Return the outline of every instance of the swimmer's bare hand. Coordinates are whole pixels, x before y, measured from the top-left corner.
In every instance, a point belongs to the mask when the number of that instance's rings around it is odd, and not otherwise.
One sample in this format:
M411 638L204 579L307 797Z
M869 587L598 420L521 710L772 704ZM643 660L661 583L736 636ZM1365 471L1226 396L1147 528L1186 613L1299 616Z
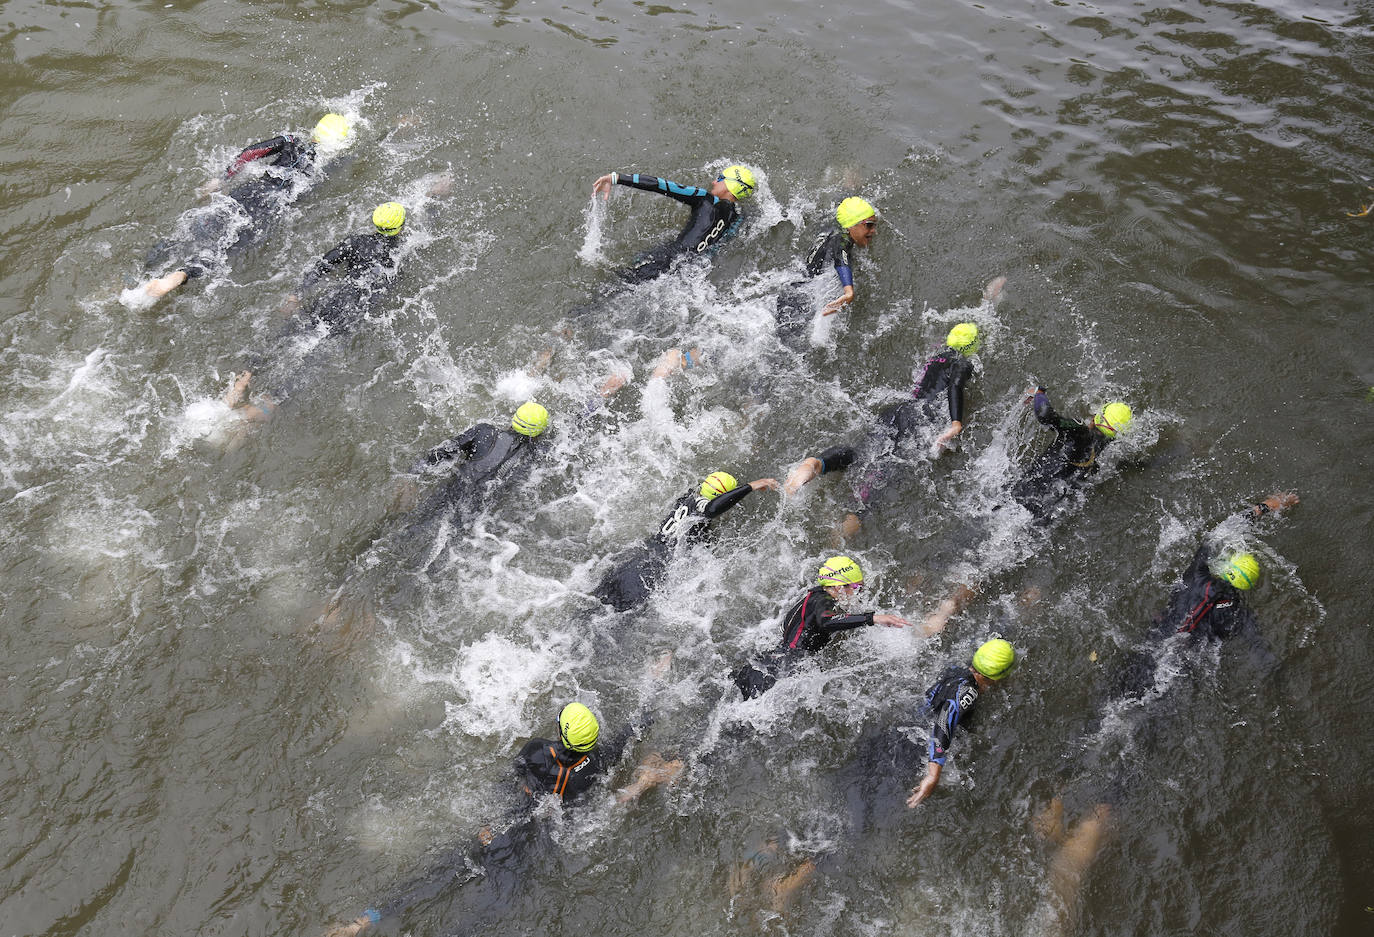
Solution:
M882 625L886 627L906 627L911 625L911 622L899 616L890 614L875 614L873 620L875 624Z
M594 196L600 194L604 201L609 199L613 187L615 183L615 173L611 173L602 176L595 180L593 188L593 192Z
M761 490L776 491L781 487L779 482L774 478L762 478L750 482L749 485L752 490L757 491Z
M824 308L822 315L827 316L837 313L846 305L853 302L855 294L853 286L846 286L843 295L827 304Z
M353 937L369 926L371 922L365 915L350 923L336 926L325 933L324 937Z
M1298 504L1300 500L1296 492L1284 492L1280 491L1272 494L1264 499L1262 503L1272 512L1280 512L1288 508Z

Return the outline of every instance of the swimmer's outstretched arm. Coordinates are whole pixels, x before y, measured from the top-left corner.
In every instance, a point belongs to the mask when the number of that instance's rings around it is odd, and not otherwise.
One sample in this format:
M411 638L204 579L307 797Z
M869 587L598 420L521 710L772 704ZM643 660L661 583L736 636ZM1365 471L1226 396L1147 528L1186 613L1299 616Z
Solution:
M941 601L936 610L926 615L921 625L926 636L932 636L943 632L949 620L962 611L976 594L975 590L965 584L956 584L950 595Z
M656 786L671 783L683 771L683 763L680 759L666 760L657 752L647 755L635 770L632 782L616 793L616 801L620 804L628 804L634 801L644 793Z

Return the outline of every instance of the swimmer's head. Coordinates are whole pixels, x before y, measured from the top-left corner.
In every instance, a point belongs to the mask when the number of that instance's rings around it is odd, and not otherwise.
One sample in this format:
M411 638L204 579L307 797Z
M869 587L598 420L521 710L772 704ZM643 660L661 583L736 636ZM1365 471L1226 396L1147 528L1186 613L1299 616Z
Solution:
M866 248L877 231L878 223L876 209L865 199L852 195L840 202L836 209L835 216L838 225L857 246Z
M348 145L351 127L347 118L337 113L328 113L318 121L312 133L312 142L328 150L342 149Z
M738 487L738 481L731 475L723 470L712 473L705 478L699 489L702 497L712 498L733 490Z
M987 641L977 649L972 660L973 669L988 679L996 681L1004 678L1015 662L1016 657L1014 649L1010 643L999 638Z
M752 196L756 189L754 173L747 167L740 165L731 165L722 170L716 181L723 182L731 195L737 200L744 200Z
M830 557L818 570L817 585L828 587L860 586L864 581L864 575L859 563L847 556L839 555Z
M593 713L584 704L575 702L565 706L559 716L560 738L565 747L576 752L588 752L594 747L599 736L599 724Z
M1260 573L1260 566L1258 560L1252 553L1240 552L1231 555L1226 561L1222 574L1233 587L1242 590L1249 590L1258 581Z
M1119 433L1124 432L1130 425L1133 419L1133 414L1131 408L1123 402L1112 402L1103 407L1093 419L1093 427L1109 439L1115 439Z
M949 348L967 355L976 354L980 346L980 339L979 330L976 324L972 322L963 322L954 326L947 335L946 343Z
M400 233L406 218L406 209L398 202L388 202L377 206L372 215L372 221L378 232L387 236L394 236Z
M537 437L546 430L549 422L549 416L547 410L541 405L533 401L527 401L518 408L514 415L511 426L514 431L529 437Z

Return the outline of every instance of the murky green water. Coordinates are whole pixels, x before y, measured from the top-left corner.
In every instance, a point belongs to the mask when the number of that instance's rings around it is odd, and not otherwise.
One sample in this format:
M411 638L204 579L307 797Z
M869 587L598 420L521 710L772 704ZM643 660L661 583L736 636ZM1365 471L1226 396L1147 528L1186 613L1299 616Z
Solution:
M1374 21L1366 4L760 3L43 3L13 0L1 7L0 367L0 639L5 653L0 933L314 934L360 910L503 807L511 754L577 695L613 725L652 713L635 754L659 749L688 759L685 778L626 811L599 799L560 818L513 878L457 887L405 918L409 933L783 934L1036 933L1367 934L1374 874L1369 602L1374 359L1369 293L1372 219L1347 217L1373 199ZM587 593L619 549L642 538L687 484L718 467L755 479L861 430L953 323L972 316L987 331L962 450L927 467L849 548L876 577L868 600L918 616L933 607L949 578L979 575L983 594L941 639L859 632L818 669L742 706L725 675L765 643L852 495L830 478L791 503L757 495L730 516L720 545L685 556L647 612L623 619L594 614ZM1153 730L1124 743L1133 712L1099 712L1113 669L1143 632L1205 529L1275 488L1297 488L1303 504L1251 536L1268 572L1252 599L1281 671L1261 680L1225 652L1166 681ZM141 311L118 300L143 255L241 146L287 129L306 130L329 108L358 122L349 157L224 274ZM215 400L278 321L277 307L312 261L392 197L411 202L414 251L395 289L268 426L240 437ZM421 450L479 419L501 419L529 395L562 421L557 462L415 576L379 544L395 479ZM541 378L524 373L561 318L681 220L671 203L626 191L593 214L591 180L615 168L695 182L731 161L757 166L763 184L742 232L711 267L644 287L614 308L609 350L576 332ZM1019 401L1038 382L1074 414L1119 396L1136 406L1141 427L1078 513L1040 535L991 510L998 488L1040 442ZM992 629L1013 638L1026 659L959 748L937 795L916 812L901 805L913 778L875 753L891 732L919 729L918 698L946 661L966 655ZM886 224L857 269L860 299L804 362L786 358L773 335L773 298L836 200L854 190L876 202ZM1028 822L1059 792L1080 816L1096 783L1125 765L1132 779L1072 921L1055 921L1047 847ZM598 375L629 364L637 379L599 420L572 426ZM644 379L668 343L700 345L708 364L667 387ZM778 914L765 884L810 859L817 871ZM420 192L442 171L456 179L452 195L425 203ZM322 623L319 610L347 579L346 614ZM643 665L670 648L677 656L666 678L642 676ZM982 284L1003 273L1009 285L996 306L980 303ZM756 874L732 897L731 872L743 862Z

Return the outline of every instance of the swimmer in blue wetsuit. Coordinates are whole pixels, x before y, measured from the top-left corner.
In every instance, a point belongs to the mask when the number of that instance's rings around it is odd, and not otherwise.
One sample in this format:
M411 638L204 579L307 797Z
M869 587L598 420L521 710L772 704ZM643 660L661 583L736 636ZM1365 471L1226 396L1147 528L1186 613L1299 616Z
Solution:
M827 303L822 310L822 316L832 315L854 301L855 293L852 269L854 248L868 247L878 228L877 210L867 201L855 195L841 201L835 211L836 224L816 237L805 259L804 269L808 280L817 277L828 267L832 267L843 290L840 296ZM793 350L803 351L807 343L806 326L814 315L811 298L803 288L807 280L794 281L779 294L776 304L776 319L779 338Z
M632 173L613 172L595 179L593 192L608 200L613 187L619 185L659 193L686 205L692 210L688 222L676 238L642 255L630 269L621 272L621 279L630 284L642 283L664 274L679 257L707 256L737 232L741 219L736 204L755 192L755 179L751 170L744 166L733 165L725 168L708 188L685 186L657 177Z
M225 171L223 179L214 180L203 192L214 192L251 162L263 161L267 168L261 175L228 189L225 198L210 206L188 212L181 221L188 230L184 236L159 243L144 264L148 267L180 254L182 266L143 285L142 290L148 297L161 298L191 279L201 277L223 267L230 253L241 250L262 236L272 221L316 180L324 163L349 145L351 126L344 116L330 112L317 123L309 141L289 133L245 147Z

